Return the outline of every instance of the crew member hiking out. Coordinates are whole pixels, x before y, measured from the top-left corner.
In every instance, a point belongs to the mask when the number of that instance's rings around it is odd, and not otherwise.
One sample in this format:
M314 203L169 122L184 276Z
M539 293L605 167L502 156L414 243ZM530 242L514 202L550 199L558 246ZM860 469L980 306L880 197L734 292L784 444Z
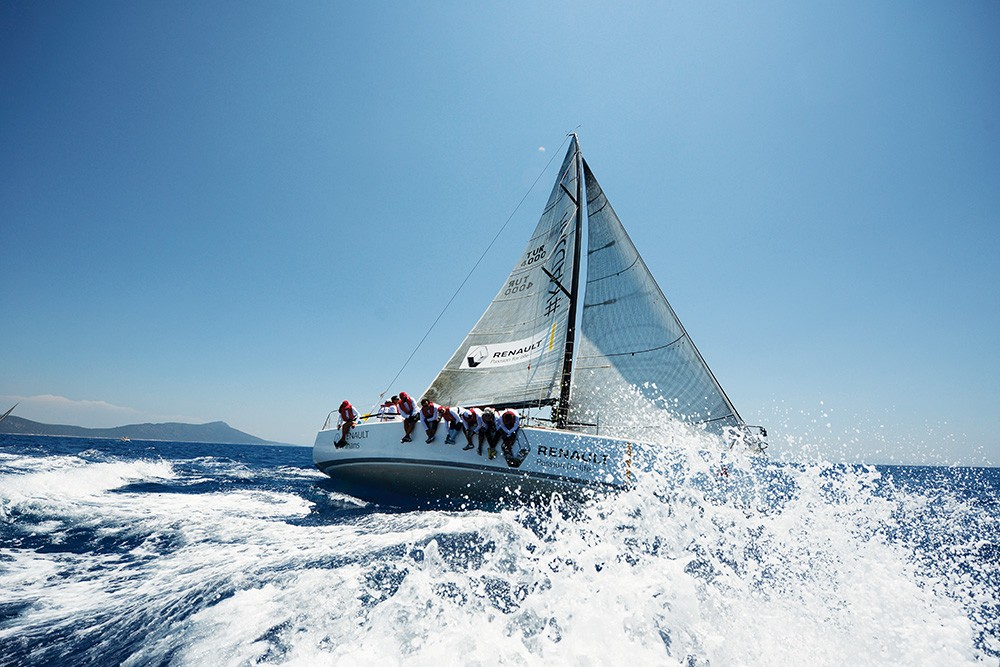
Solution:
M455 444L455 440L459 432L463 431L463 423L460 414L461 408L452 406L443 406L439 408L439 413L448 429L445 441L446 444Z
M399 395L399 400L397 406L399 412L403 419L404 436L401 440L402 443L407 443L412 441L411 434L415 426L419 419L418 411L412 398L405 392L401 391Z
M488 407L483 410L481 417L483 425L479 432L479 444L478 453L482 456L482 447L484 440L488 443L488 458L492 460L496 455L496 446L500 436L497 426L496 414L493 408Z
M473 435L479 433L483 425L480 413L474 408L470 408L462 411L461 416L467 441L466 445L462 451L467 451L474 448L473 439ZM481 455L481 444L479 454Z
M347 445L346 437L350 430L355 426L358 419L358 414L348 400L344 400L339 409L340 420L341 424L342 436L338 441L334 443L336 448L341 448Z
M502 446L504 448L509 449L517 439L520 423L519 417L515 411L511 409L507 409L502 412L498 424L498 428L501 434Z
M437 405L428 399L421 399L420 420L424 427L427 435L426 443L430 444L434 441L436 433L440 420Z
M497 424L502 442L501 447L502 452L506 461L510 467L518 467L524 459L527 453L527 449L520 449L515 456L513 448L518 438L520 423L519 415L513 409L507 409L501 414Z

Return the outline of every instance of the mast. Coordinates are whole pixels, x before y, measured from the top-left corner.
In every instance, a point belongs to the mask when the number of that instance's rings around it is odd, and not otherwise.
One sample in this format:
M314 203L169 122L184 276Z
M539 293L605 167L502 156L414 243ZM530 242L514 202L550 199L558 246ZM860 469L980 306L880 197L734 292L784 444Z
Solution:
M583 177L582 158L577 134L572 132L573 140L576 150L575 160L577 164L576 173L577 177L575 202L576 206L574 256L569 309L560 398L553 416L558 428L565 428L568 414L572 380L572 371L580 276L580 264L582 249L583 215Z

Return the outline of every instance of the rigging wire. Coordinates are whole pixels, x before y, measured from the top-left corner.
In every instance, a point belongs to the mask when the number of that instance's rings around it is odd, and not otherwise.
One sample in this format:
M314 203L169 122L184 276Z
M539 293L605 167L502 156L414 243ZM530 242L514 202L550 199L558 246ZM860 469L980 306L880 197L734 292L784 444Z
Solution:
M550 159L531 185L487 246L430 326L386 388L379 395L380 402L389 391L445 313L505 229L528 196L534 189L540 179L548 170L552 162L561 152L561 148L570 139L568 134L558 148L554 150Z

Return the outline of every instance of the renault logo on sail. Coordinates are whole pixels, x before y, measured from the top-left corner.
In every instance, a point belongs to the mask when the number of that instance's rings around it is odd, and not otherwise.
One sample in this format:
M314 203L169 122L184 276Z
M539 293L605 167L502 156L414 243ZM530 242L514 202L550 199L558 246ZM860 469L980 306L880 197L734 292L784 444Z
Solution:
M475 348L471 348L467 354L467 363L469 368L474 368L480 365L484 359L488 356L489 353L488 346L482 345Z
M550 338L549 331L544 330L529 338L502 343L495 343L470 347L465 354L460 368L467 369L484 369L530 361L552 347L546 344Z

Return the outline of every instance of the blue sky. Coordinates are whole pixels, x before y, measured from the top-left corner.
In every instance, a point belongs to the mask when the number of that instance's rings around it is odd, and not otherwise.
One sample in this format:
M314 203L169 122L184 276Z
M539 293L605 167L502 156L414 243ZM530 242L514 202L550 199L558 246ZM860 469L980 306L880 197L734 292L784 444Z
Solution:
M747 421L769 425L774 452L868 462L1000 464L1000 358L995 341L1000 320L1000 5L994 2L536 3L164 3L138 2L0 3L0 400L31 420L101 426L146 421L223 421L272 440L309 445L327 413L346 397L361 407L374 403L550 158L577 126L584 153L647 263L724 387ZM423 391L477 319L521 251L555 176L545 175L391 390Z

